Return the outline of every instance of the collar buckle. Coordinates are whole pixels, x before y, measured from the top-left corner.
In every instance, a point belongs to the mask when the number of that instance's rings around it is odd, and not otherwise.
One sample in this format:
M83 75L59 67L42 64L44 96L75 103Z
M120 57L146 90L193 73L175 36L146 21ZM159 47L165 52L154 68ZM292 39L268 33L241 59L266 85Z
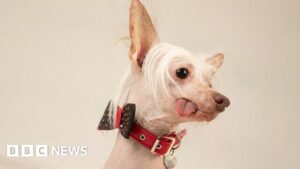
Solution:
M167 140L171 142L170 146L169 146L168 150L165 154L161 154L164 156L168 154L170 154L171 150L172 150L174 145L175 145L176 141L176 139L172 137L162 136L163 137L158 137L153 145L151 149L151 153L156 154L158 153L154 152L158 149L159 149L161 148L158 148L162 146L159 144L161 140L160 139L162 138Z

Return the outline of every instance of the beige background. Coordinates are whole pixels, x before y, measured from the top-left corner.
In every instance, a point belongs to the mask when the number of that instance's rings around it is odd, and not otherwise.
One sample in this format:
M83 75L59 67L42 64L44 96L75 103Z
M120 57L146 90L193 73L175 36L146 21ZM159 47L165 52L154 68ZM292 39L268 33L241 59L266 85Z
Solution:
M96 129L100 117L122 74L129 64L127 57L128 44L115 45L117 40L127 35L129 0L25 0L0 0L0 168L33 169L66 169L101 168L110 153L114 140L115 132L100 133ZM208 52L219 49L225 53L225 63L220 71L221 81L217 81L222 92L231 98L232 104L228 110L212 123L187 125L188 133L180 150L176 152L179 161L177 169L283 169L300 169L300 143L300 114L299 110L300 62L299 50L300 40L300 1L295 0L170 0L147 0L146 5L153 15L161 39L179 45L196 52ZM12 158L6 158L6 144L88 145L89 154L85 157Z

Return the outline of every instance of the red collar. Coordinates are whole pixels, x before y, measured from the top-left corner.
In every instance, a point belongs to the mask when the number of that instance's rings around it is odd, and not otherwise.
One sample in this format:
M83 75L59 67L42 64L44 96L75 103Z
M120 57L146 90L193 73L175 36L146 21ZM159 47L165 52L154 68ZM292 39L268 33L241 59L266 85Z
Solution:
M178 148L180 144L181 139L183 138L186 133L186 130L183 130L178 133L173 132L169 134L161 135L163 136L158 136L150 132L137 123L133 122L133 125L129 134L130 139L131 138L151 151L152 153L164 156L170 154L170 151ZM115 125L116 128L120 128L120 123L122 115L123 109L123 108L118 107L116 114L116 118Z

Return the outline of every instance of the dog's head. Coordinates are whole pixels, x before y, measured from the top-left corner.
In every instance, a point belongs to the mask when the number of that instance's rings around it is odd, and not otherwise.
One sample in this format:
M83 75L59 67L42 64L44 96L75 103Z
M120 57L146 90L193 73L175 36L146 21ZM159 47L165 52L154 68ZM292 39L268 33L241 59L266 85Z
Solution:
M219 53L206 58L198 56L180 47L161 42L146 10L139 0L132 0L130 11L130 29L131 45L129 55L132 65L130 77L130 83L125 87L130 89L126 102L132 103L136 104L137 110L136 119L142 124L156 128L157 124L162 125L166 128L177 125L178 123L190 121L212 121L219 113L224 111L229 105L229 99L223 95L214 90L211 84L211 80L218 68L222 65L224 58L223 54Z
M216 117L219 113L224 111L229 105L229 99L223 95L214 90L211 84L211 80L217 69L222 65L224 58L223 54L219 53L205 59L195 55L182 48L165 43L161 43L149 16L143 5L137 0L133 0L130 11L130 28L131 46L129 55L132 62L133 69L133 73L137 74L137 80L144 81L148 89L140 90L140 95L144 94L149 98L143 101L148 102L152 98L155 107L161 112L165 112L166 116L177 121L189 121L193 120L204 121L202 120L210 121Z

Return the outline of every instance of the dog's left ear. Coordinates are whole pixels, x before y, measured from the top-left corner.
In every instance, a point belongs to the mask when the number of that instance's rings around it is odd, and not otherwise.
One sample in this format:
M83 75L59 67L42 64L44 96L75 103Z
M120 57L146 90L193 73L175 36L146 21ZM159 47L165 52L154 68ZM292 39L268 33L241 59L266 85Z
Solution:
M129 55L130 58L133 63L138 65L141 68L146 55L149 49L154 45L160 42L157 34L150 17L145 8L141 3L139 0L132 0L130 11L130 29L131 45Z
M212 66L216 69L218 69L223 63L224 59L224 55L221 53L217 53L219 54L216 54L213 56L207 59L206 58L206 63Z
M212 69L209 69L206 76L210 79L211 79L214 74L215 74L217 70L223 63L224 59L224 55L221 53L217 53L219 54L216 54L213 56L205 60L205 61L208 65L212 66Z

